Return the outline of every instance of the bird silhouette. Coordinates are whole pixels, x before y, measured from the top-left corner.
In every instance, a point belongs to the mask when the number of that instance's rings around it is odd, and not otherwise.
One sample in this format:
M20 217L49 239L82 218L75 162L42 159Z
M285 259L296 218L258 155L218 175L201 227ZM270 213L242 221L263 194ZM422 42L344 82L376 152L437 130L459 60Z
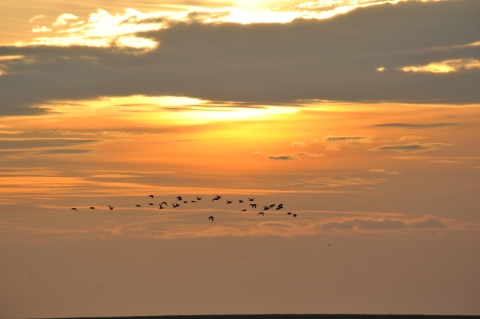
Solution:
M214 217L212 216L207 217L209 218L210 221L211 219L212 223L214 221Z
M249 201L254 201L255 198L249 198L248 197Z
M196 203L196 201L194 200L190 201L193 203Z
M161 205L163 204L159 204L159 209L163 209L165 208Z
M283 206L279 206L275 209L278 210L283 209Z
M78 210L77 208L71 208L71 210L79 211Z
M165 202L163 202L159 205L164 205L168 206L168 203L164 201Z
M246 211L246 209L243 209L242 212Z
M264 216L264 213L263 212L259 212L258 214Z
M249 205L253 208L256 208L257 204L251 204Z
M188 203L188 201L183 201L184 203Z
M271 208L268 206L264 206L264 208L263 206L264 210L268 210Z
M149 205L155 205L153 203L149 203Z
M231 204L232 202L233 201L227 200L226 204Z
M134 205L137 207L141 207L141 205L139 204Z
M177 200L182 201L182 197L181 196L177 196Z
M212 199L212 202L216 200L218 200L222 197L220 196L217 195L217 196Z
M154 196L155 195L150 195L147 197L153 198Z
M297 217L297 214L294 214L291 216L296 217Z
M291 215L292 213L291 212L287 212L287 215Z
M201 200L202 198L203 197L198 197L196 196L197 201L198 200Z
M180 205L176 203L174 203L172 204L173 208L179 207Z
M111 211L112 209L113 211L114 207L109 205L108 206Z
M94 210L96 208L92 206L88 209L90 209Z
M239 203L243 203L243 200L238 200Z
M273 208L275 205L276 204L273 204L269 205L269 208Z

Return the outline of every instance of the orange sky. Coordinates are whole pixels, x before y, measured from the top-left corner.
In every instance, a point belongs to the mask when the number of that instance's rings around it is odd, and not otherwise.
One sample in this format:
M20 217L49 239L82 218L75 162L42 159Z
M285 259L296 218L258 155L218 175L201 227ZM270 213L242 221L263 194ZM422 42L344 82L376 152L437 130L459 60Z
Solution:
M353 2L265 2L253 7L253 2L183 2L105 5L97 1L41 2L24 10L12 1L0 6L13 13L3 24L0 52L0 258L0 318L259 313L479 314L479 248L480 98L476 88L480 75L479 35L475 12L479 13L478 2L468 0L370 5L371 1L358 2L363 8L354 10ZM49 32L30 32L40 20ZM417 37L410 36L400 27L417 29ZM464 17L460 25L451 12ZM436 16L424 18L433 9Z

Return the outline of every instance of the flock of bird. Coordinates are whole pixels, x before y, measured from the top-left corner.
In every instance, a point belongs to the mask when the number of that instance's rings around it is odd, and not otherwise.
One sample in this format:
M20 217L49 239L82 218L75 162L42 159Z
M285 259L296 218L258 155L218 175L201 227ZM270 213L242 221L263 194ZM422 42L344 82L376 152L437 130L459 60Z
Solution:
M176 197L177 202L172 202L171 204L172 208L176 208L184 204L191 203L197 203L197 201L201 201L203 197L195 196L195 199L190 201L186 200L181 196ZM263 206L263 210L257 214L260 215L265 216L264 210L265 211L273 209L278 211L284 209L283 204L272 204ZM257 203L255 202L255 198L248 198L249 205L251 209L257 209ZM164 209L170 206L167 202L164 201L159 204L159 209ZM223 197L216 195L210 202L218 201ZM292 214L292 212L288 212L285 214L293 217L297 217L297 214ZM226 200L226 205L229 205L233 203L233 200ZM214 216L209 216L207 220L214 221ZM243 199L239 199L241 200L237 200L239 204L245 203ZM109 210L113 210L115 208L108 204ZM154 199L154 195L147 195L150 199ZM93 210L97 208L94 206L90 206L89 209ZM240 212L245 212L248 210L244 207ZM153 206L156 204L149 202L148 206ZM78 211L77 207L74 207L70 210ZM135 207L143 207L139 204L135 204Z

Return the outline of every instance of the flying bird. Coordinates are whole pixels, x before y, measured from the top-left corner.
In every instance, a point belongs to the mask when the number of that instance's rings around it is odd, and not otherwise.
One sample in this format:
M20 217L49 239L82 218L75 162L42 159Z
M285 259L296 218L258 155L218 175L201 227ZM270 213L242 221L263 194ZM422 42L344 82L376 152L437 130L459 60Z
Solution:
M249 198L248 197L249 201L254 201L255 198Z
M242 212L246 211L246 209L243 209Z
M297 214L294 214L291 216L296 217L297 217Z
M167 202L163 202L159 205L164 205L164 203L167 207L168 205L168 203Z
M190 202L195 203L197 202L193 200Z
M182 197L181 196L177 196L177 200L182 201Z
M184 203L188 203L188 201L183 201Z
M165 208L161 205L163 204L159 204L159 209L163 209Z
M196 195L197 200L201 200L203 198L201 197L197 197Z
M249 205L253 208L256 208L257 204L251 204Z
M154 196L155 195L150 195L147 197L153 198Z
M155 205L153 203L149 203L149 205Z
M228 200L227 201L226 205L227 204L231 204L233 202Z
M259 212L258 214L264 216L264 213L263 212Z
M292 213L291 212L287 212L287 215L291 215Z
M243 203L243 200L238 200L239 203Z
M218 200L222 197L220 196L217 195L217 196L212 199L212 202L216 200Z
M277 204L272 204L268 206L270 207L268 208L272 208Z
M108 206L111 211L112 209L113 211L114 207L109 205Z
M78 210L77 208L71 208L71 210L79 211Z
M264 206L264 210L269 210L271 208L268 206Z
M88 209L90 209L94 210L96 208L92 206Z
M173 203L172 205L174 209L175 208L181 206L177 203Z
M141 205L140 204L136 204L136 207L141 207Z
M211 219L212 223L214 221L214 217L212 216L207 217L209 218L210 221Z

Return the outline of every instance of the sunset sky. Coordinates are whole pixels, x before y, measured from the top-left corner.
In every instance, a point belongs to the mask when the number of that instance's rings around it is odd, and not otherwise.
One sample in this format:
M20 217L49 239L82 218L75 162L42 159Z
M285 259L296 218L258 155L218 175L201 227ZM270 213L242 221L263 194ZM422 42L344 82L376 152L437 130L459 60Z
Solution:
M348 313L371 314L449 314L480 315L480 0L403 1L399 0L235 1L211 0L132 1L68 0L2 0L0 26L0 318L161 315L182 314Z

